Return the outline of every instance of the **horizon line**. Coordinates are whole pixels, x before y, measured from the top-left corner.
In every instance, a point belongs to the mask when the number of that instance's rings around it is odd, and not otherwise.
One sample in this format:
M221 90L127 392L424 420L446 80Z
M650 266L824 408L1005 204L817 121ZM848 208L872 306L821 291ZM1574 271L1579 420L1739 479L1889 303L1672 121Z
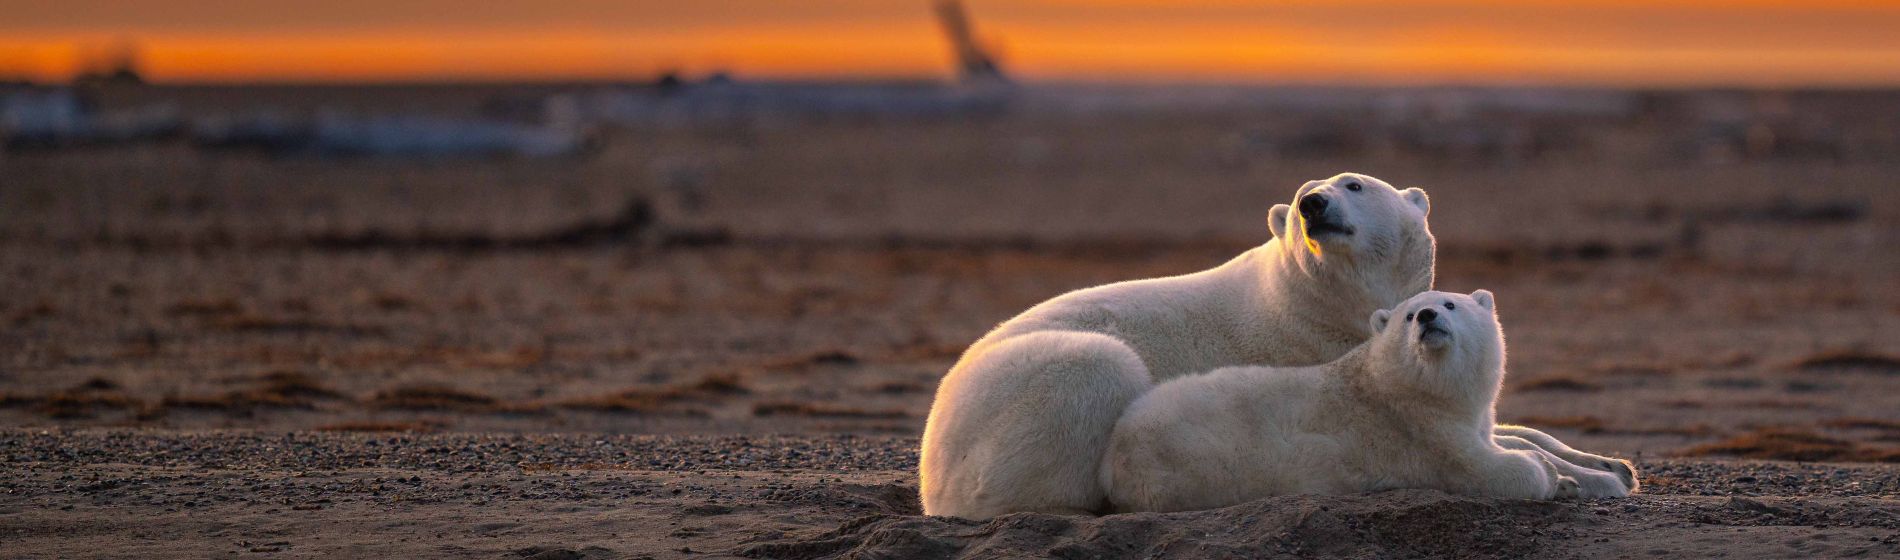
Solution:
M1123 79L1047 78L1012 77L1014 87L1054 87L1162 88L1175 87L1217 89L1221 88L1386 89L1518 89L1668 91L1891 91L1900 90L1900 78L1892 82L1686 83L1646 83L1638 81L1455 80L1381 81L1375 80L1268 79L1148 78ZM463 87L486 86L548 87L655 87L665 75L691 76L684 85L698 84L720 72L706 72L632 76L525 76L521 77L455 76L402 78L338 78L186 79L142 78L142 82L111 84L104 87L138 88L289 87L329 88L354 87ZM924 74L760 75L733 76L733 83L748 85L884 86L917 86L966 87L952 77ZM89 87L80 77L64 80L43 80L20 76L0 76L0 85L52 88Z

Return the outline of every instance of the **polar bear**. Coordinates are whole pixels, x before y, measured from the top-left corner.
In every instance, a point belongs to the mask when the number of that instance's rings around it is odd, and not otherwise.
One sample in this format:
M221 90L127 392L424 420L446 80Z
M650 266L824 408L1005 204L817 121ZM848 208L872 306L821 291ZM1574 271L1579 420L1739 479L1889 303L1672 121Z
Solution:
M1302 185L1290 204L1274 205L1268 216L1273 239L1213 269L1182 276L1124 282L1075 291L1043 303L1006 322L972 345L940 383L924 432L920 461L920 490L926 514L981 519L1009 512L1093 513L1103 507L1104 492L1096 477L1112 426L1128 404L1159 381L1239 364L1310 365L1330 362L1372 336L1362 318L1432 287L1435 242L1426 225L1430 202L1421 188L1398 189L1369 175L1346 173Z
M1163 383L1133 402L1115 427L1099 476L1115 511L1180 511L1221 507L1271 495L1355 493L1389 488L1433 488L1461 494L1532 499L1590 496L1576 475L1603 479L1622 490L1615 474L1572 466L1574 474L1556 466L1563 461L1537 447L1509 450L1494 442L1494 407L1504 375L1505 347L1491 292L1480 290L1468 295L1426 291L1391 309L1371 313L1372 339L1328 364L1297 368L1233 367Z

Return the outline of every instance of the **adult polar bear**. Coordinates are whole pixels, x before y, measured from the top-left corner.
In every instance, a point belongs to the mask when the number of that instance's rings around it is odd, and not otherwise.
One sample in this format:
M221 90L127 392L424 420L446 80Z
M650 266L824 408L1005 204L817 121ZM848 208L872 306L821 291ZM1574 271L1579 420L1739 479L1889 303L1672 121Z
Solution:
M1420 188L1399 189L1367 175L1346 173L1301 186L1292 205L1276 204L1269 213L1273 239L1213 269L1182 276L1117 283L1069 293L1036 306L1006 322L971 346L940 383L925 429L920 462L920 489L926 514L980 519L1011 512L1091 513L1103 508L1105 493L1098 480L1098 466L1115 423L1128 404L1159 381L1233 365L1314 366L1337 358L1372 336L1363 318L1432 288L1435 242L1428 229L1429 198Z
M1369 323L1373 339L1325 365L1290 368L1247 366L1225 368L1160 384L1131 404L1115 428L1100 472L1114 511L1180 511L1222 507L1266 496L1297 494L1342 494L1397 488L1433 488L1460 494L1527 499L1626 496L1630 489L1612 472L1579 468L1541 448L1515 449L1501 445L1495 435L1494 408L1505 373L1505 344L1491 293L1481 289L1469 295L1425 291L1390 310L1373 311Z

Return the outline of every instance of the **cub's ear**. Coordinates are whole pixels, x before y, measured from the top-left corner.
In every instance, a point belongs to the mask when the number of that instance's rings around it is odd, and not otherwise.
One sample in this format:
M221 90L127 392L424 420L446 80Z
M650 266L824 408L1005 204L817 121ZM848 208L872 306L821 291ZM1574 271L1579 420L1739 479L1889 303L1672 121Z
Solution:
M1291 210L1291 206L1287 204L1277 204L1270 209L1269 224L1273 236L1277 238L1285 238L1285 234Z
M1429 215L1430 209L1430 200L1426 193L1421 189L1414 187L1403 190L1401 195L1420 210L1423 215Z
M1494 297L1492 293L1487 290L1479 289L1469 295L1481 306L1488 310L1495 310Z
M1369 324L1373 333L1381 333L1387 325L1392 314L1390 310L1381 309L1374 311L1370 318Z

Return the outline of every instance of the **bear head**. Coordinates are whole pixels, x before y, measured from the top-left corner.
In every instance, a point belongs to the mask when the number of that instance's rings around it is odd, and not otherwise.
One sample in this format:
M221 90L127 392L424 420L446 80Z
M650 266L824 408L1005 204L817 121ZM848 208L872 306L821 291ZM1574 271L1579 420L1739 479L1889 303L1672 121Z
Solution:
M1297 190L1293 203L1274 205L1269 217L1272 233L1299 268L1315 276L1329 276L1344 280L1327 284L1364 286L1380 308L1432 287L1436 243L1426 224L1431 202L1425 192L1418 188L1397 189L1386 182L1367 175L1348 172L1323 180L1309 181Z
M1388 310L1377 310L1370 316L1370 326L1375 334L1371 344L1372 375L1383 377L1380 385L1413 391L1456 402L1494 401L1502 381L1505 358L1505 343L1491 291L1479 290L1468 295L1433 291L1421 293Z

